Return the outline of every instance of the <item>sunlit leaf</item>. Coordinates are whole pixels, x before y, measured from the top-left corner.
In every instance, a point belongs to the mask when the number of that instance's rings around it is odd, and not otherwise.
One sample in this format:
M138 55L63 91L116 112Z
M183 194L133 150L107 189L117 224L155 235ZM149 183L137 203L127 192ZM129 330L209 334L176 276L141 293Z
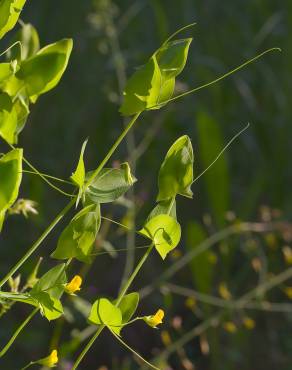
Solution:
M86 192L86 201L90 202L99 203L106 203L114 201L127 192L136 180L136 179L130 172L129 166L124 164L120 169L114 168L103 168L88 188ZM86 177L88 180L91 176L92 172L89 172Z
M162 214L168 214L175 219L177 219L176 212L176 203L175 199L173 202L172 197L171 199L162 201L159 202L151 212L148 217L147 220L147 221L156 216Z
M14 144L16 140L15 135L15 133L17 129L17 113L13 104L12 100L8 94L4 93L0 93L0 136L10 144Z
M0 215L0 232L4 219L5 213L13 204L17 198L22 178L22 159L23 153L22 149L15 149L0 158Z
M10 60L18 59L16 60L23 60L27 59L31 57L37 53L40 47L40 43L38 33L34 26L28 23L29 24L22 24L20 29L15 35L11 41L13 43L17 41L21 42L21 56L19 52L19 48L15 47L11 49L7 52L7 57Z
M72 174L71 179L79 188L79 193L77 199L76 205L78 205L78 203L82 194L83 190L83 186L85 181L85 171L84 158L83 160L84 153L88 140L88 138L83 144L81 150L78 164L76 169L74 173Z
M149 109L158 109L164 105L160 103L165 102L171 98L173 94L175 86L175 77L181 73L186 63L189 48L192 38L170 41L162 45L151 57L148 62L136 71L129 79L123 92L124 98L120 111L124 115L131 115Z
M0 63L0 87L3 83L3 82L13 75L13 68L11 67L11 63Z
M191 198L193 194L190 188L193 180L193 163L194 161L192 144L189 137L185 135L176 140L169 150L160 169L158 181L159 189L159 193L157 197L158 201L166 200L174 197L178 194Z
M140 232L149 238L153 241L156 249L164 260L167 254L177 246L180 240L181 234L181 229L179 223L175 219L168 215L160 215L156 216L147 221L143 228Z
M61 259L75 258L83 262L90 263L93 257L92 252L93 252L94 244L100 225L101 220L100 215L100 206L97 204L87 206L83 209L75 216L64 230L59 238L56 250L50 255L54 258Z
M40 50L33 56L23 61L18 72L16 73L16 77L27 94L34 103L38 96L50 90L56 86L60 80L67 66L72 49L73 43L72 39L64 39L55 43L48 45Z
M142 111L156 104L159 96L161 79L161 73L157 63L156 59L153 55L146 64L138 69L132 76L128 81L124 91L124 100L122 105L119 111L125 116L134 114Z
M120 309L112 304L108 299L104 298L100 298L95 301L92 306L90 314L87 320L92 324L99 325L103 324L107 326L113 331L118 334L120 333L122 322L122 314Z
M124 323L128 323L126 322L130 321L136 310L139 302L139 295L137 292L133 292L124 296L119 305L120 306L118 306L122 314L122 322Z
M51 269L40 278L33 287L29 293L29 295L36 303L41 309L45 317L49 320L53 320L61 316L63 312L62 305L60 301L60 298L64 291L64 286L67 281L65 270L65 264L60 264Z
M0 39L9 31L14 27L18 19L22 9L26 1L27 0L1 0L0 3Z

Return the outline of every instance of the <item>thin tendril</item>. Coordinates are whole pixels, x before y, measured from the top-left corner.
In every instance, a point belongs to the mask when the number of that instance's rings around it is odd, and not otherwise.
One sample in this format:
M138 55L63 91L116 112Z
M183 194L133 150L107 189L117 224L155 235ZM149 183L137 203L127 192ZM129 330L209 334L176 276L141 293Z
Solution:
M70 197L70 198L74 197L74 194L70 194L64 191L56 186L51 182L31 164L25 157L23 157L23 161L38 175L50 186L55 190L66 196ZM11 148L16 149L16 148L14 145L10 144L8 144Z
M202 172L193 180L192 184L193 184L210 169L226 150L240 135L250 127L250 126L249 122L245 127L236 134L224 147L219 153L216 157L206 169Z
M109 328L110 331L117 340L130 351L146 364L150 367L156 370L162 370L158 368L150 363L145 359L138 353L133 349L126 343L115 333Z
M42 176L47 178L51 179L67 184L74 186L75 186L72 182L56 177L42 173L40 173ZM25 173L37 175L39 175L39 173L33 171L25 170L24 170L21 172Z
M275 47L276 48L271 48L248 60L235 68L213 80L212 81L199 86L184 93L178 95L168 100L149 107L147 107L147 110L158 108L159 108L168 103L174 101L198 91L210 86L220 81L233 74L242 69L248 65L252 63L258 59L264 56L264 55L273 51L283 51L279 48Z
M178 34L189 28L193 27L198 23L194 22L189 24L185 26L183 26L183 27L176 31L167 38L162 45L165 45L167 43L174 37Z

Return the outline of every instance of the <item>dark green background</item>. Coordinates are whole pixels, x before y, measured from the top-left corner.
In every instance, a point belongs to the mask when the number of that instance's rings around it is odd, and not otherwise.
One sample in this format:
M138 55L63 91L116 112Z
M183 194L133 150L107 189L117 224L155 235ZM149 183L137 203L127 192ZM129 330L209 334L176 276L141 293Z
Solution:
M156 179L160 164L171 143L182 134L189 134L194 146L196 175L205 168L205 160L209 163L208 153L214 158L217 152L216 134L220 138L219 149L249 122L251 127L229 148L224 160L215 164L206 177L193 186L194 200L178 199L178 214L184 232L191 221L201 221L204 214L210 213L214 220L213 231L224 226L224 212L231 209L242 220L257 220L260 205L266 205L281 210L283 219L290 220L292 215L291 171L292 143L291 75L292 55L291 31L292 27L292 1L259 0L247 1L234 0L126 1L114 1L114 20L128 75L144 62L168 35L183 25L196 21L198 25L184 34L194 37L185 71L179 77L179 88L183 91L211 80L269 47L281 47L282 53L269 54L261 60L220 83L168 106L160 111L147 112L139 121L134 130L136 143L140 143L155 124L157 131L146 152L139 158L135 174L139 181L135 186L136 201L142 205L137 217L139 226L154 204L157 187ZM103 28L98 28L92 24L92 17L100 14L101 1L71 1L33 0L28 2L21 17L23 21L30 22L38 29L42 46L67 36L74 38L74 47L68 68L58 87L41 98L32 109L27 126L20 139L26 157L44 172L61 177L69 177L76 163L82 143L89 136L86 154L87 169L95 168L124 126L118 111L118 85L112 56L109 52L108 40ZM219 340L212 356L201 356L197 340L186 347L188 357L202 369L276 369L288 370L292 346L291 331L291 314L259 314L257 328L250 336L240 335ZM39 216L28 221L15 217L9 219L0 238L0 269L2 276L36 238L65 203L64 199L36 178L26 175L20 196L39 202ZM22 334L0 367L6 370L15 369L32 359L42 357L48 350L53 327L39 317L33 321L26 332ZM86 279L84 295L92 302L97 294L116 295L123 268L124 256L114 260L101 256ZM89 355L81 369L95 369L104 363L111 369L122 369L122 360L130 356L105 334ZM240 282L243 292L256 283L253 273L240 271L242 255L235 255L229 264L218 270L217 282L224 276L236 288ZM139 325L128 334L129 341L147 357L151 357L153 347L163 348L158 333L150 331ZM4 343L17 325L28 313L28 309L16 306L0 323L0 343ZM180 315L185 319L184 331L198 323L184 307L183 299L172 297L168 316ZM155 255L137 281L136 287L141 287L160 274L164 267ZM46 256L54 249L58 234L63 228L59 225L40 248L41 255ZM163 305L162 297L158 292L141 304L143 312L151 312L158 306ZM269 269L280 272L281 249L268 261ZM194 286L190 277L186 271L173 281L189 287ZM127 160L126 145L122 145L112 159ZM204 117L209 117L211 128L209 132L204 131ZM68 325L61 339L67 340L73 326ZM37 259L24 265L23 272L27 273ZM176 369L183 368L174 355L172 366ZM209 137L210 141L208 152L201 141ZM85 327L85 320L80 318L76 325L81 328ZM124 238L116 239L116 246L123 247ZM53 263L46 260L43 271ZM238 270L241 275L238 282L234 277ZM0 151L8 150L1 142ZM280 292L276 298L286 300ZM10 33L3 41L9 43ZM130 360L133 369L138 367ZM180 249L185 250L184 242Z

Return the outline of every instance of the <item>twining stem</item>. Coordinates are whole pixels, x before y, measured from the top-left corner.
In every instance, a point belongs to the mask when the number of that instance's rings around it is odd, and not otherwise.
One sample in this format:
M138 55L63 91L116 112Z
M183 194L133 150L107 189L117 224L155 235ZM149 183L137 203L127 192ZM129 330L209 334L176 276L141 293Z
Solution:
M1 351L0 354L0 358L5 355L5 354L14 342L18 335L31 320L38 311L39 309L37 306L31 313L21 324L14 333L13 335L5 346Z
M47 176L39 172L36 167L31 164L25 157L23 157L23 161L27 164L27 166L33 170L33 172L43 179L43 181L47 183L47 184L55 190L66 196L70 197L74 197L74 195L66 192L61 189L53 184L53 183L46 178L50 176ZM14 145L10 144L9 145L12 149L16 149L16 147ZM23 170L22 172L24 172Z
M75 196L66 206L57 216L53 221L46 229L42 235L39 238L31 247L26 253L15 265L0 282L0 289L9 279L26 261L36 250L43 241L49 234L60 221L68 212L73 206L75 203Z
M76 201L76 196L74 196L66 206L57 216L35 243L31 247L26 253L7 274L0 282L0 289L9 279L26 261L36 250L43 241L60 221L69 211L74 205ZM140 113L137 113L130 121L126 127L117 139L103 160L98 167L93 173L93 176L89 180L86 185L87 188L99 173L115 151L118 146L139 117Z
M151 252L154 246L154 243L151 243L146 252L140 260L138 264L130 277L124 286L120 293L116 302L115 306L118 307L129 288L135 278ZM106 326L101 324L98 328L98 329L84 348L73 365L72 370L76 370L78 366L95 341L99 336L103 330Z
M138 112L138 113L134 115L132 119L129 122L121 134L115 142L103 160L97 168L92 174L91 176L85 185L85 188L88 188L105 165L108 161L116 149L125 137L136 121L141 113L142 112Z
M147 250L140 260L135 269L121 290L117 299L115 305L117 308L119 306L123 298L139 272L155 246L154 241L152 241ZM77 359L72 368L72 370L76 370L78 366L95 341L106 326L107 325L100 325L97 330L80 354ZM167 213L169 215L175 201L175 197L173 197L170 202L170 204Z
M160 369L150 363L145 359L138 353L133 349L118 336L114 331L110 330L113 336L124 346L131 352L147 365L147 366L156 370L160 370Z

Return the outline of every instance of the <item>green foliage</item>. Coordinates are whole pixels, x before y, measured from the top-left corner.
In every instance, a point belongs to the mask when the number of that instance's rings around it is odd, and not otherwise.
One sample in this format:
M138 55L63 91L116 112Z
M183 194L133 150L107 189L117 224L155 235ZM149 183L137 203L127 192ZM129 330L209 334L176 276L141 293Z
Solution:
M64 291L64 286L67 281L65 270L65 264L59 264L51 269L40 278L36 283L29 293L29 297L32 298L32 302L35 306L40 307L42 314L49 320L55 320L63 314L63 308L60 299Z
M226 156L223 154L216 162L216 163L204 176L208 196L216 222L220 225L224 224L224 218L226 211L228 211L230 206L229 199L229 176ZM197 117L197 127L198 133L200 154L201 162L204 167L208 166L223 146L224 144L220 128L216 122L206 112L200 112Z
M136 311L139 301L139 295L137 292L133 292L124 296L118 306L122 314L122 323L125 324L129 322Z
M19 48L14 47L7 52L7 58L10 60L15 60L15 59L19 61L27 59L35 55L39 51L40 47L40 43L39 36L37 31L33 25L28 23L29 24L22 24L20 29L15 35L12 40L12 42L20 42L21 47Z
M176 201L171 198L171 199L158 202L158 203L148 216L147 221L154 217L158 215L165 214L169 214L172 218L177 219L176 210Z
M22 178L22 159L23 153L22 149L15 149L4 155L0 160L0 218L0 231L1 231L6 211L11 207L17 198Z
M40 50L34 55L21 63L19 71L16 74L16 80L13 81L11 85L7 87L7 91L15 91L16 86L18 90L21 89L25 92L32 102L35 102L38 96L54 88L60 80L67 66L73 45L72 39L64 39L55 43L48 45Z
M78 164L76 169L74 173L72 174L71 179L73 182L74 183L78 186L79 190L77 199L76 204L77 206L83 192L83 184L84 186L86 172L85 171L84 158L83 160L84 153L88 140L86 140L83 144L81 150Z
M119 335L121 330L122 320L122 314L120 308L116 307L112 302L105 298L99 298L93 303L90 314L88 320L91 324L100 325L105 325L111 329L114 332Z
M157 201L168 200L174 197L178 194L191 198L193 194L190 187L193 181L193 165L194 159L192 145L189 137L185 135L176 140L167 153L160 169L158 178L159 192L157 197Z
M14 27L19 17L21 11L23 7L26 2L26 0L2 0L0 3L0 39L9 31Z
M129 190L130 187L137 181L135 177L131 174L129 165L126 163L121 166L121 169L115 168L106 168L102 169L89 186L86 190L85 196L86 202L95 204L112 202L116 200ZM89 172L86 176L87 181L91 177L93 172Z
M99 204L93 204L87 206L78 213L75 216L64 230L59 238L56 250L52 253L51 257L58 259L62 259L75 258L83 262L88 263L92 262L94 245L101 221L100 212L100 208Z
M123 103L120 109L121 113L126 116L141 112L147 109L159 109L172 97L175 86L175 77L181 73L186 63L189 47L192 39L184 39L166 42L153 54L146 64L137 70L129 79L123 93L124 97Z
M170 216L166 214L161 214L154 217L147 221L140 233L146 236L152 240L154 244L156 249L162 258L165 259L168 253L175 248L178 244L180 240L181 234L181 229L179 223L175 219Z

